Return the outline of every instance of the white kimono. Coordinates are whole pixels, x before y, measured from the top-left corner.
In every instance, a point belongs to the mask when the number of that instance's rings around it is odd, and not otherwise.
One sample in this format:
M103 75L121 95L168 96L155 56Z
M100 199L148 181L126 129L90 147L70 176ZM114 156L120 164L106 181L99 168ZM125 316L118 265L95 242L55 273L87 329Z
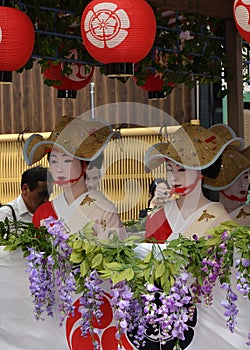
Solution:
M230 216L232 220L236 222L241 226L250 226L250 204L245 204L235 209L234 211L230 212Z

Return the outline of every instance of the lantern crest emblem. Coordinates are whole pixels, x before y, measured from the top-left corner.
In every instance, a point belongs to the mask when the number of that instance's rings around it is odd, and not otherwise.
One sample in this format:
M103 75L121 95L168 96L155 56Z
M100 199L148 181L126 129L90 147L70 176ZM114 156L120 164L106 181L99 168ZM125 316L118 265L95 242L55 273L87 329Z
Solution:
M91 8L87 14L84 23L84 29L86 33L86 36L91 43L96 47L101 48L113 48L118 46L124 41L128 34L128 30L126 30L130 28L130 21L126 11L118 8L117 4L109 2L106 2L95 5L92 10Z
M250 0L234 0L233 11L234 18L237 29L244 40L246 40L249 44L250 40Z
M243 0L241 1L235 2L234 7L235 5L235 17L237 18L237 22L240 27L245 31L250 32L249 18L250 16L249 11L250 1L248 0Z

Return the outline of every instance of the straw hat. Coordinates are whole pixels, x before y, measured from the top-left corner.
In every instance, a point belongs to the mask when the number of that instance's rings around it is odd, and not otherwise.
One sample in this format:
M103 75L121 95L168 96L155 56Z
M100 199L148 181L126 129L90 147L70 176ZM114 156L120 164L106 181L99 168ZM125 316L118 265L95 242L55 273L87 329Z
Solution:
M75 118L63 116L46 141L41 134L34 134L29 137L25 143L23 151L24 158L27 164L31 165L40 160L51 151L51 149L55 146L71 156L75 158L89 161L95 159L104 149L114 134L112 127L104 122L96 119L84 120L79 117Z
M242 155L244 155L250 162L250 146L247 147L243 150L241 151Z
M212 131L201 126L187 123L179 127L173 134L169 136L169 142L161 143L156 144L150 147L145 156L145 167L146 171L150 171L159 166L164 162L166 158L173 161L179 165L192 170L200 170L208 168L211 165L217 160L225 148L236 139L224 140L226 139L220 137Z
M250 169L250 162L242 153L245 151L239 151L238 147L232 146L228 146L225 150L222 155L222 163L220 171L218 176L214 179L204 177L204 181L203 186L208 189L215 190L222 190L230 186L244 173Z
M240 137L237 137L237 136L234 131L231 127L227 125L222 123L218 123L218 124L213 125L208 129L210 130L223 139L227 141L234 139L236 140L232 142L232 146L233 145L239 148L240 150L244 148L244 139Z

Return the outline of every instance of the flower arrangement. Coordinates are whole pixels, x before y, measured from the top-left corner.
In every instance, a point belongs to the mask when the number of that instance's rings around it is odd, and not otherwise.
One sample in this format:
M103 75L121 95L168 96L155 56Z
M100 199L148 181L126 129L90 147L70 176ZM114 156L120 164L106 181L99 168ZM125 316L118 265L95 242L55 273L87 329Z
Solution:
M188 239L181 235L177 238L164 244L143 243L135 234L120 242L114 231L108 240L99 240L92 235L93 222L87 223L80 232L70 235L62 221L50 218L46 220L46 227L35 229L33 225L19 222L13 223L7 220L0 222L0 245L4 245L7 250L22 249L26 261L31 295L33 296L35 315L38 320L53 316L56 305L60 314L60 326L68 315L75 312L72 300L73 293L81 293L81 330L83 336L91 336L95 350L99 348L94 331L95 324L101 321L103 297L104 293L102 286L103 280L110 281L110 301L116 325L116 337L121 348L124 334L129 335L135 345L145 343L145 332L160 332L162 339L170 338L175 349L180 349L185 333L195 324L196 307L200 302L209 308L213 302L213 292L217 281L226 293L225 300L220 300L224 308L225 324L233 333L237 320L237 301L239 294L250 300L250 227L241 227L232 221L226 222L211 230L208 237ZM245 342L250 346L250 332ZM236 289L234 290L232 279L236 279Z

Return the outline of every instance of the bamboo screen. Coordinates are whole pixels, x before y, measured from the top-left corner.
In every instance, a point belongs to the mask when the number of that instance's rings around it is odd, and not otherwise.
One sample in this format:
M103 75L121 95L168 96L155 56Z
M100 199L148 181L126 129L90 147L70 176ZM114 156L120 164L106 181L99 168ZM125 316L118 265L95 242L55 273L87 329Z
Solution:
M123 221L131 220L137 218L140 210L147 207L149 186L154 178L165 178L165 171L162 167L151 173L145 173L144 168L144 155L149 146L160 141L158 131L151 129L135 129L125 130L122 133L122 138L117 140L111 140L104 153L103 174L103 178L100 183L100 188L109 199L114 202L117 207ZM22 149L25 141L18 141L18 135L2 135L0 139L0 202L3 204L7 203L18 196L20 192L20 188L21 174L28 168L23 160ZM34 165L48 166L46 156L40 163ZM52 198L57 195L61 190L55 186ZM42 133L43 137L46 138L50 133ZM25 137L29 137L28 133Z

